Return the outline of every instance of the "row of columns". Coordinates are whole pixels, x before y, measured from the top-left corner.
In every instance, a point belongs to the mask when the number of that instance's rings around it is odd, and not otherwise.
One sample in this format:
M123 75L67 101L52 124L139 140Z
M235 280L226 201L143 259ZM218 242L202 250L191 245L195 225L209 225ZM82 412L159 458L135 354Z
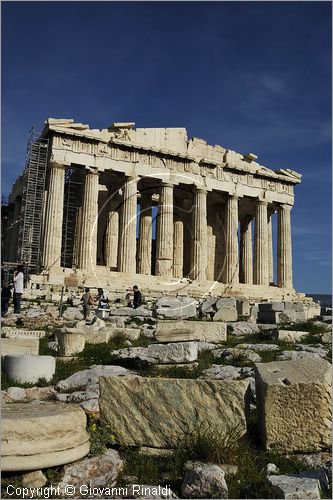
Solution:
M271 222L267 209L268 205L266 201L258 201L256 206L254 240L254 254L252 258L252 232L250 218L240 223L240 246L238 240L238 195L227 195L224 223L225 232L224 245L225 255L222 279L223 283L242 283L268 286L273 278L273 262ZM138 268L136 266L137 183L140 178L128 177L124 183L122 208L119 217L117 211L111 208L108 215L105 244L106 250L106 265L111 268L118 268L119 272L131 274L151 274L152 232L152 217L151 196L147 193L141 196L140 236L138 248ZM173 183L162 183L160 194L159 213L156 242L156 276L181 278L183 270L184 232L183 222L174 214L173 193ZM43 267L60 267L60 262L62 235L62 222L64 191L64 166L53 164L50 170L49 186L46 204L44 227ZM80 229L78 239L78 257L77 268L90 269L94 268L97 251L98 190L98 171L94 169L87 169L83 198ZM197 187L194 192L193 215L193 229L191 255L191 270L192 278L199 281L207 280L208 250L207 202L207 189ZM292 261L291 248L290 205L281 205L278 209L278 286L292 289Z

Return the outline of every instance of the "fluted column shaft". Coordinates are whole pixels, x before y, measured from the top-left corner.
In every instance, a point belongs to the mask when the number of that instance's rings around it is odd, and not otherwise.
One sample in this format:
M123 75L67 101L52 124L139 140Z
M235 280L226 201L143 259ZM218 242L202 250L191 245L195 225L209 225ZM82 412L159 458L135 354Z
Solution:
M173 254L173 185L168 183L162 185L161 189L159 209L159 214L157 222L156 260L156 275L161 276L168 277L172 276Z
M50 170L46 209L45 213L44 228L42 265L46 268L59 268L61 264L62 232L64 200L64 182L65 166L54 163L50 163Z
M98 211L98 194L99 178L97 170L86 170L84 191L83 193L82 216L79 245L78 258L78 267L81 269L91 270L96 266L97 250L97 233Z
M239 283L239 274L238 251L238 196L234 195L230 195L227 200L225 214L225 224L226 238L225 251L226 249L224 268L224 283L231 283L235 284Z
M107 224L105 236L105 263L108 268L113 269L117 268L118 247L119 233L119 213L115 210L110 210L107 217Z
M258 201L256 209L255 230L254 255L254 283L258 285L268 286L268 237L267 214L267 201Z
M134 274L136 273L136 235L137 213L137 186L138 178L134 177L128 177L123 188L123 201L120 219L119 246L118 257L118 266L119 272Z
M278 277L278 287L291 288L293 287L292 280L292 253L291 230L290 212L292 207L289 205L281 205L278 209L278 244L277 255Z
M247 219L242 222L240 226L241 235L240 248L240 282L247 284L253 284L253 267L252 244L252 225L251 220Z
M146 193L141 193L140 212L140 231L139 235L138 258L138 273L140 274L151 275L151 266L152 244L152 206L151 195Z
M174 221L173 232L174 236L173 247L173 276L176 278L183 278L183 253L184 231L184 226L183 221L179 220Z
M268 215L267 229L268 237L268 280L269 284L274 282L274 264L273 251L272 226L272 222L271 215Z
M192 256L191 275L192 279L200 281L207 279L207 247L208 243L207 234L207 192L205 189L197 188L194 194L193 227Z
M21 206L21 201L18 197L15 201L14 209L13 222L10 245L11 251L11 256L10 260L14 262L22 259L22 255L18 255L18 250L19 228L20 224Z

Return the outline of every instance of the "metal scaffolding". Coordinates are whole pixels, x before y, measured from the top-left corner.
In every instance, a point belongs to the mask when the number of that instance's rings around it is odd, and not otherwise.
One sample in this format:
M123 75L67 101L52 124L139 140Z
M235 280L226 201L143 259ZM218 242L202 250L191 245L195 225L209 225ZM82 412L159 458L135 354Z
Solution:
M49 141L37 134L33 126L28 141L26 161L23 176L23 188L21 214L21 218L19 230L18 250L17 255L19 261L23 262L30 272L38 272L40 267L41 240L43 209L43 203L48 156Z
M61 265L62 267L71 268L75 267L76 263L74 257L77 254L76 249L77 240L78 210L81 205L83 186L83 173L81 168L72 166L72 167L66 169L65 177L64 198L64 209L62 233L62 242Z

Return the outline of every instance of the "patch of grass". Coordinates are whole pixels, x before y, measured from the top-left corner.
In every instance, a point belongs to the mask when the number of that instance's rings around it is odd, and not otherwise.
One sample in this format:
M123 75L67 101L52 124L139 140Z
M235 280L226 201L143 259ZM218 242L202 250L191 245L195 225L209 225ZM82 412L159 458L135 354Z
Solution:
M136 340L132 340L130 341L133 347L149 347L147 346L151 343L151 339L148 338L142 335L140 335L140 337Z
M50 337L46 335L45 337L40 339L39 342L39 355L45 355L54 356L55 354L55 352L51 349L49 348L48 343L50 341Z
M167 456L151 456L147 454L143 454L138 448L126 448L119 450L125 462L124 470L122 475L116 483L126 485L126 480L121 478L128 475L138 477L138 484L146 484L155 485L159 484L162 486L169 485L173 491L180 493L182 477L184 472L185 457L176 450L171 454Z
M310 336L320 336L328 330L325 326L315 324L314 321L309 320L309 321L299 323L289 324L284 324L278 325L278 329L285 330L306 331L308 332Z

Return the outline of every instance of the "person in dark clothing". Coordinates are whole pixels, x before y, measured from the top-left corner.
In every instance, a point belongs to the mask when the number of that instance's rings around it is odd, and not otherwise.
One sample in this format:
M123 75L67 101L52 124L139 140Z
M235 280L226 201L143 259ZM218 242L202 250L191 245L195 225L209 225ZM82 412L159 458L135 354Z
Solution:
M134 297L133 300L133 307L136 308L140 306L142 302L142 298L141 293L139 290L138 286L134 285L136 286L133 286Z
M12 297L11 290L6 281L4 281L2 285L1 294L1 316L3 317L7 314L9 305L9 302Z

